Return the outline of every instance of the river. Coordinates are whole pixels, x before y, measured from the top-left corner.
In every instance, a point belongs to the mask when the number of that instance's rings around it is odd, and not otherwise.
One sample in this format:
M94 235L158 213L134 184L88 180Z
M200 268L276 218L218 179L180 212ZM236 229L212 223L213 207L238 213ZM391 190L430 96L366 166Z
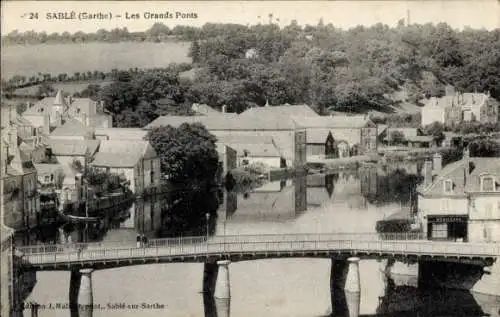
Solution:
M374 233L376 221L408 209L415 201L415 187L421 172L420 164L407 165L386 168L375 167L351 172L343 172L332 175L313 175L292 180L273 181L249 193L224 193L216 222L210 225L210 233L219 235L328 232ZM229 312L232 317L268 316L283 317L316 317L328 315L331 311L330 278L330 261L325 259L292 258L239 262L230 264L231 299ZM100 304L103 309L94 309L93 316L214 316L212 304L204 300L201 292L204 265L175 263L137 266L97 271L92 274L94 304ZM431 290L423 293L415 288L415 277L385 278L381 271L383 262L375 260L362 260L360 264L361 289L359 315L371 316L499 316L500 300L460 291ZM101 239L106 242L135 240L137 233L156 229L154 207L136 204L122 222L114 223ZM68 302L69 272L37 272L37 282L26 302L32 301L45 305ZM150 309L105 308L109 304L127 304L158 304ZM39 309L39 316L71 316L68 309ZM218 317L228 316L219 310Z

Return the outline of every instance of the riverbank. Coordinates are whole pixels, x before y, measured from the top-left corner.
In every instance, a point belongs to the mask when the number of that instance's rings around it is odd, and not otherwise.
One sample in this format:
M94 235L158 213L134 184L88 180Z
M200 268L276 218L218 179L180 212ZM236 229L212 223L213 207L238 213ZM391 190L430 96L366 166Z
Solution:
M359 156L354 156L342 158L327 158L323 156L309 156L307 159L307 166L310 171L331 172L346 169L354 169L359 167L362 163L371 162L379 162L379 157L375 155L361 155Z
M473 293L483 294L500 298L500 262L497 258L495 262L488 266L466 264L454 263L438 262L433 276L433 281L437 286L450 289L469 291ZM395 279L402 276L412 280L418 280L419 276L419 264L409 264L397 261L393 264L388 266L386 271L388 275Z
M378 148L378 154L382 156L382 161L388 161L386 162L394 161L398 162L405 161L415 161L429 158L434 154L438 153L444 156L451 156L457 151L455 148L447 147L420 148L395 147L389 147L385 148Z

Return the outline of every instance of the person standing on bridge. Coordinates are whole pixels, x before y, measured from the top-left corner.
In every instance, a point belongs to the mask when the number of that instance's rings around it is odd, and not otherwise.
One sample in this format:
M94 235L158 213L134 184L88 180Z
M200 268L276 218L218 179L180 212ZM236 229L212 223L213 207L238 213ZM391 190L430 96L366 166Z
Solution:
M83 250L83 245L78 245L77 248L77 255L78 259L79 259Z
M137 248L140 248L141 246L142 240L141 235L137 235L136 240Z

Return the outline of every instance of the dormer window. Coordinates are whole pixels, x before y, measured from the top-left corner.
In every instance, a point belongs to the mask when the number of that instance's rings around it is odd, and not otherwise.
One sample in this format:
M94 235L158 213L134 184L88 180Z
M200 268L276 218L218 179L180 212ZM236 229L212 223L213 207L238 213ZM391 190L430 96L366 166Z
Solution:
M453 192L453 181L449 179L444 181L444 191L445 193L449 193Z
M495 177L489 175L487 176L483 176L481 179L481 191L486 192L492 192L496 191Z

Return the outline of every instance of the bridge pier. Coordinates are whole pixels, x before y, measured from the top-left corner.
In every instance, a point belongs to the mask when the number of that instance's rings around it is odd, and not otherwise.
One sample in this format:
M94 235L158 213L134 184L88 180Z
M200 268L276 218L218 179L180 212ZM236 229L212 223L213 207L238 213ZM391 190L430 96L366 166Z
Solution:
M350 258L347 260L340 260L332 259L331 262L330 287L331 295L331 316L341 316L358 317L359 315L360 299L360 289L359 268L358 263L360 258Z
M229 268L230 260L223 260L221 261L217 261L218 269L218 273L215 290L214 297L217 299L230 299L230 287L229 272Z
M69 299L70 309L77 309L78 305L78 295L80 287L81 279L81 274L79 270L77 269L72 269L70 275L69 295Z
M93 269L83 269L81 270L80 271L81 275L81 279L80 288L78 295L78 301L79 305L84 306L89 306L93 305L93 296L92 283L92 279L91 275L93 271Z
M203 283L202 288L202 292L211 296L213 296L215 291L216 284L218 273L218 266L216 262L205 262L204 264Z
M39 304L37 303L32 303L31 310L31 317L38 317Z
M349 263L347 275L344 290L347 292L356 293L360 293L361 289L360 288L360 281L359 264L360 258L356 257L352 257L347 259L348 263Z
M224 299L215 299L215 305L216 309L217 317L230 317L230 299L228 298Z
M71 270L70 282L69 297L70 309L73 313L78 312L78 316L82 317L87 316L93 316L93 300L92 277L91 275L94 269L83 269L81 270Z

